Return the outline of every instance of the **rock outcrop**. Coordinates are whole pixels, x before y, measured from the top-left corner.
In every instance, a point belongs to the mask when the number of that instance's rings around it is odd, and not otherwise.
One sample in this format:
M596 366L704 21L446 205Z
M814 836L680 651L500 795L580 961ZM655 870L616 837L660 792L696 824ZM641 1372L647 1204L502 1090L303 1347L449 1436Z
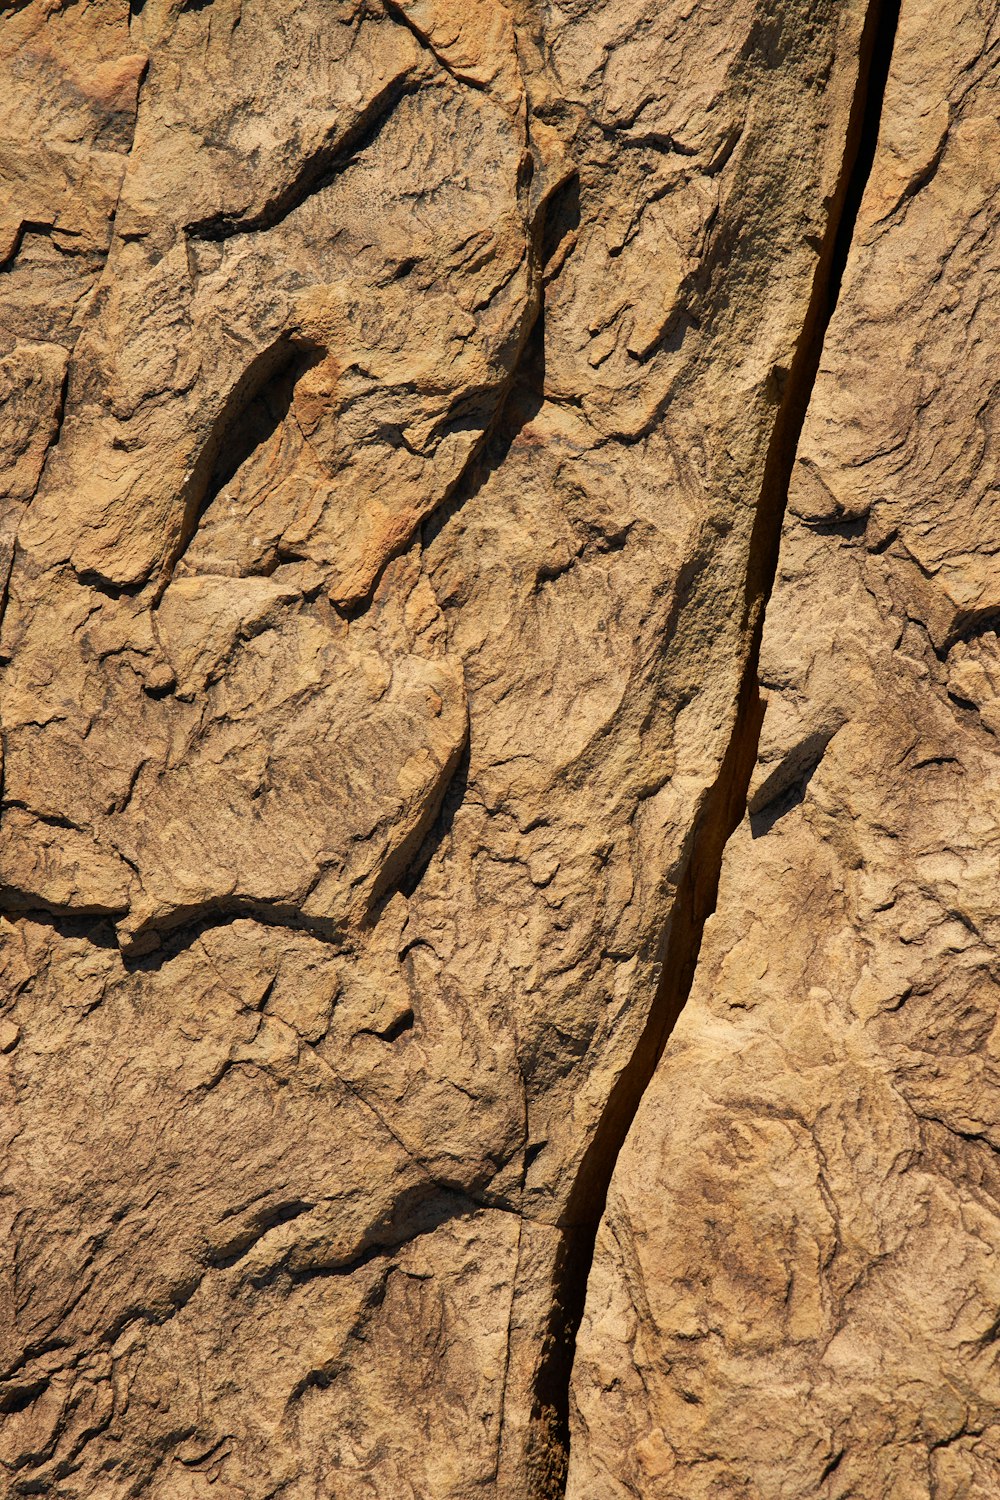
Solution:
M941 1494L989 1493L992 1335L991 758L1000 719L990 507L992 163L996 159L995 22L970 5L905 3L880 148L853 241L894 17L878 0L287 0L24 0L0 12L0 541L3 791L0 813L0 1490L72 1500L387 1500L550 1499L570 1495L905 1494L881 1475L933 1472ZM733 836L691 1000L639 1107L690 981L757 750L759 642L802 420L806 421L761 663L769 701L748 821ZM846 262L816 394L816 362Z
M1000 1485L1000 1385L996 1368L1000 1250L997 986L1000 783L997 772L998 484L996 322L1000 180L998 17L978 4L903 0L875 159L800 445L764 636L760 677L768 699L747 816L726 852L717 913L708 923L695 985L618 1163L598 1241L575 1372L570 1496L774 1500L815 1495L890 1500L995 1496Z

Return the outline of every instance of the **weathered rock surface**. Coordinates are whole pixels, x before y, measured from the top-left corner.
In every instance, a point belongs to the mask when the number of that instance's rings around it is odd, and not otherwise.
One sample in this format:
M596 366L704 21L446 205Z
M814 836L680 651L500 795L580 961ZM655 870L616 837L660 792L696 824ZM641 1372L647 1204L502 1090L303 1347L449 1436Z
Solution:
M761 656L767 707L748 815L726 853L716 915L708 923L695 985L618 1163L598 1241L575 1368L570 1496L587 1497L914 1500L966 1500L1000 1493L1000 1393L996 1357L1000 1278L997 870L1000 851L998 493L996 299L1000 274L1000 33L995 9L962 0L903 0L875 160L800 446Z
M0 815L0 1490L77 1500L420 1500L556 1496L564 1483L569 1357L603 1190L694 952L759 725L752 674L783 504L844 234L879 12L863 0L465 0L30 0L0 12L0 525L3 793ZM573 1494L651 1493L681 1463L686 1493L786 1493L795 1473L860 1486L894 1455L988 1473L989 1364L991 1219L989 1019L992 690L989 507L991 160L988 17L916 4L897 55L890 119L803 445L764 664L770 695L751 828L734 839L697 989L622 1161L595 1265L577 1377ZM635 1341L618 1311L643 1272L616 1260L616 1224L649 1244L659 1312ZM739 1470L755 1399L768 1402L772 1490ZM840 1188L818 1181L807 1099L838 1142ZM768 1298L799 1247L812 1268L774 1314ZM730 1290L734 1253L703 1227L706 1201L748 1258ZM696 1272L676 1270L675 1200ZM819 1380L829 1330L843 1330L838 1366ZM684 1401L688 1438L653 1406ZM675 1339L700 1366L677 1386ZM836 1413L881 1412L853 1437ZM725 1379L707 1351L736 1337ZM640 1197L635 1153L646 1139L651 1175Z

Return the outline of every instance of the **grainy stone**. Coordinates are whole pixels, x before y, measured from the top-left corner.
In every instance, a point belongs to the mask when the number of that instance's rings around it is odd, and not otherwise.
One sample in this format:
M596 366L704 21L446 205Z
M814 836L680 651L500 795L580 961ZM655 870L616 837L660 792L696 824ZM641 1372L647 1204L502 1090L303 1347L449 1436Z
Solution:
M695 986L619 1159L598 1241L576 1361L570 1497L602 1497L917 1500L992 1496L1000 1491L1000 1388L996 1367L1000 1217L997 975L1000 794L996 757L998 580L996 292L1000 275L1000 83L997 14L967 0L903 0L877 151L800 446L760 662L767 707L748 815L726 853L716 915L708 923Z
M7 1492L86 1500L367 1500L552 1496L566 1463L553 1349L567 1312L564 1253L595 1209L593 1163L655 1003L666 942L705 827L722 844L734 744L746 731L743 685L767 586L768 537L842 203L862 57L863 0L566 0L559 6L517 0L26 1L0 15L0 209L3 621L0 1008L21 1039L1 1062L0 1462ZM984 701L969 734L986 735L989 711L969 641L952 666ZM805 1183L801 1215L824 1234L826 1202ZM954 223L974 233L960 186ZM768 1150L792 1160L775 1124ZM820 1315L803 1290L802 1328Z

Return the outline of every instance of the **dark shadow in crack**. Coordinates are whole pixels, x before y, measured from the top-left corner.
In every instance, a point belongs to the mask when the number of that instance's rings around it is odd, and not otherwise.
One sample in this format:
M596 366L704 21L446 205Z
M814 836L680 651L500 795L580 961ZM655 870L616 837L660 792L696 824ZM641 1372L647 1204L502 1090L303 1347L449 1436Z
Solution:
M183 522L178 540L157 587L157 603L192 542L212 501L259 446L270 438L287 416L297 380L324 357L325 351L313 343L284 334L250 363L232 389L194 466L187 487Z
M425 873L436 853L448 840L456 813L464 801L468 784L470 747L467 739L459 761L444 794L438 815L410 863L380 900L378 910L373 913L373 922L377 922L379 913L392 895L399 891L409 900L414 896Z
M449 496L425 520L421 529L422 549L427 551L440 534L480 492L494 472L503 466L517 437L540 410L544 399L545 360L544 343L544 310L540 307L525 339L505 397L500 405L486 440Z
M764 713L758 686L758 665L765 610L776 574L785 506L799 439L818 370L825 334L837 300L854 234L857 215L875 155L883 101L898 21L900 0L871 0L861 39L858 80L848 122L840 178L832 203L806 315L772 430L751 537L744 594L744 620L753 623L752 644L739 695L734 731L716 782L705 797L685 849L673 909L660 948L662 978L637 1047L615 1085L574 1184L563 1221L564 1237L554 1279L552 1310L536 1381L531 1419L537 1458L528 1490L532 1500L553 1500L564 1494L568 1470L570 1389L577 1334L583 1315L597 1232L603 1215L613 1170L639 1107L693 984L705 922L715 908L724 849L743 816Z
M423 81L407 67L392 78L371 98L348 128L337 134L335 125L328 137L303 158L291 181L286 184L255 213L217 213L185 225L185 232L192 239L219 242L240 234L265 232L275 227L310 198L324 189L373 144L403 98L416 93Z
M804 802L809 783L822 758L820 754L801 774L797 780L772 796L750 815L751 837L756 840L767 835L788 814Z
M493 472L502 466L516 437L542 406L544 387L544 318L540 309L524 342L506 394L498 408L490 431L450 496L425 519L420 528L420 546L425 552L449 523L476 496ZM435 855L447 843L457 812L464 803L468 787L471 746L468 737L459 760L445 791L437 816L413 857L380 896L367 925L375 926L384 907L397 891L412 900Z
M155 972L194 944L204 932L243 920L252 921L263 927L301 933L336 950L343 950L347 945L347 938L342 926L331 919L310 919L302 915L296 906L239 898L207 899L185 912L173 912L165 925L152 925L138 929L122 952L122 963L127 973Z
M0 909L0 916L49 928L59 937L84 940L92 947L108 950L114 950L120 947L113 925L102 917L89 914L58 911L31 904L31 898L25 898L25 903Z

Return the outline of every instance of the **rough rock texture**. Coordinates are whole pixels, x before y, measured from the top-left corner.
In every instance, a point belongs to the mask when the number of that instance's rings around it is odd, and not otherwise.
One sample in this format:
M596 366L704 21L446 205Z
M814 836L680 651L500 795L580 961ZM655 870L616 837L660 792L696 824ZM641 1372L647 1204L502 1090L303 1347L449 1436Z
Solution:
M544 1500L564 1485L570 1360L607 1179L688 978L757 741L756 656L793 457L852 217L884 7L855 0L75 0L31 0L0 10L0 526L3 789L0 829L0 1490L72 1500L465 1500L473 1494ZM905 1494L851 1464L971 1465L990 1410L990 1182L990 758L995 730L989 502L991 180L990 17L954 4L909 7L892 86L890 121L804 440L764 669L772 688L752 825L734 840L697 990L623 1158L595 1266L578 1372L572 1494L650 1493L680 1442L687 1494L740 1494L754 1397L766 1401L771 1494L811 1493L825 1467L860 1494ZM645 1214L661 1310L634 1342L617 1310L634 1284L614 1249ZM658 1170L639 1199L641 1140ZM689 1438L657 1409L681 1399Z
M996 1345L1000 1304L1000 1067L997 874L1000 851L1000 645L997 305L1000 277L1000 27L995 8L972 0L903 0L874 164L802 438L761 655L767 706L748 814L725 856L717 914L708 924L694 988L619 1160L600 1232L577 1354L569 1493L575 1500L851 1497L867 1500L985 1500L1000 1493L1000 1388Z

